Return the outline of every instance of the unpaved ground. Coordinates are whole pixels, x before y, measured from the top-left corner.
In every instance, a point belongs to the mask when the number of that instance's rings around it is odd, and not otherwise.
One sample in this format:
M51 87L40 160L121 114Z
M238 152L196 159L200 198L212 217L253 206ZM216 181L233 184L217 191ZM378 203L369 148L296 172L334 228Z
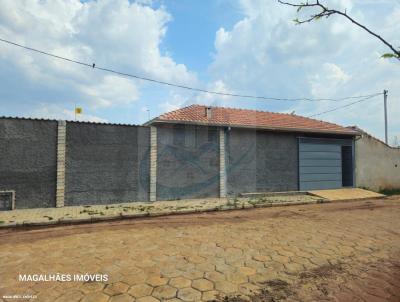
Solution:
M253 300L260 301L400 301L400 195L389 199L245 210L108 222L93 224L22 230L0 230L0 300L3 295L28 294L36 296L33 301L174 301L220 300L233 301ZM24 274L48 274L52 273L73 274L108 274L110 280L106 282L18 282L19 273Z

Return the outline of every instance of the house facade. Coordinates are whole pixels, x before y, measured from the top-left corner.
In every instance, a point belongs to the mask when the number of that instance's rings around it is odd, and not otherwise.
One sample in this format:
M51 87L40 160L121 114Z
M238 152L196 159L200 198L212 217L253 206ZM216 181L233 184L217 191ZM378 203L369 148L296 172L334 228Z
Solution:
M169 199L234 196L241 193L277 191L305 191L315 189L329 189L355 186L355 155L354 138L359 134L356 130L325 122L294 115L251 110L192 105L162 115L145 124L153 127L157 133L157 164L155 168L155 195L157 200Z

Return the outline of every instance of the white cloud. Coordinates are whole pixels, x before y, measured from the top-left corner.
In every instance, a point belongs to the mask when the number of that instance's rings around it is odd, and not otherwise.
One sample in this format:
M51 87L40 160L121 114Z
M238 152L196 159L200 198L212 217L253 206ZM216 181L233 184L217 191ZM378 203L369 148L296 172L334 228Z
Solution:
M310 76L309 81L311 88L311 94L315 97L319 98L323 97L327 98L335 94L335 91L340 90L341 86L345 84L350 80L350 76L343 71L340 67L332 63L324 63L319 71L315 74Z
M354 95L362 95L389 90L389 101L391 96L389 116L392 133L400 133L400 103L394 101L394 95L400 96L399 62L392 60L384 60L379 57L387 51L386 47L373 37L340 16L336 16L295 27L292 21L296 16L296 9L278 4L276 1L261 1L240 0L244 17L231 28L221 28L216 32L214 60L210 67L212 82L222 81L226 87L232 87L236 93L291 98L301 97L328 98L337 98ZM374 6L368 5L364 1L337 0L329 2L329 6L344 9L362 23L383 34L394 43L400 44L395 28L400 22L399 7L394 8L395 3L383 2ZM357 124L375 135L382 137L383 127L382 96L372 100L338 111L317 117L345 125ZM255 101L251 105L261 109L290 112L294 109L298 114L309 115L330 109L346 103L319 102L315 103L302 103ZM240 101L232 98L231 103L236 106L245 107ZM385 16L384 12L391 9L391 14ZM378 13L383 18L375 18ZM387 5L381 8L377 5Z
M129 104L135 102L139 98L139 94L136 86L132 82L131 80L111 75L105 75L101 81L101 83L97 83L92 85L82 85L81 90L87 95L91 97L93 101L93 106L106 107L110 107L116 105L125 104Z
M101 0L82 3L78 0L25 1L3 0L0 12L0 37L16 42L90 64L94 62L97 66L110 68L147 77L184 84L197 83L196 75L188 70L185 65L176 63L172 58L160 51L160 45L166 33L167 24L172 18L164 7L155 8L148 6L151 2L145 1L131 2L127 0ZM74 102L78 101L95 110L102 107L110 107L131 104L138 100L140 89L147 85L137 80L122 78L88 68L23 50L3 44L0 48L0 69L13 69L18 77L15 81L26 87L30 86L41 87L46 91L58 91L59 100L53 98L52 103L58 102L60 106L66 106L65 102ZM45 102L45 97L36 101Z
M56 119L75 120L79 121L98 122L108 122L108 120L101 118L97 116L85 113L86 108L83 108L83 113L75 115L75 108L67 109L60 105L43 103L38 105L38 107L32 111L30 116L35 118Z

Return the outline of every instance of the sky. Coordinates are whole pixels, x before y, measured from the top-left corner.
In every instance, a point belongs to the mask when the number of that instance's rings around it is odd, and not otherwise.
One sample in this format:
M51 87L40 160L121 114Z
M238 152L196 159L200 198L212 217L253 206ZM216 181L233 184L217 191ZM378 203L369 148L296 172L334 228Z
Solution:
M381 42L341 17L337 16L301 25L295 25L293 21L297 16L296 10L278 3L274 0L206 0L202 1L176 0L104 0L90 1L68 0L2 0L0 4L0 38L69 58L98 66L167 82L221 92L283 98L336 98L373 94L388 89L389 142L400 136L400 62L394 59L384 59L380 56L389 51ZM0 42L0 116L13 116L73 120L75 106L84 108L78 120L132 124L140 124L165 112L195 103L219 106L245 108L310 116L355 101L329 102L306 102L255 100L199 93L120 76L48 57ZM323 2L333 8L346 9L347 13L400 48L400 0L331 0ZM356 125L379 138L384 139L383 95L333 112L316 116L316 118L346 126Z

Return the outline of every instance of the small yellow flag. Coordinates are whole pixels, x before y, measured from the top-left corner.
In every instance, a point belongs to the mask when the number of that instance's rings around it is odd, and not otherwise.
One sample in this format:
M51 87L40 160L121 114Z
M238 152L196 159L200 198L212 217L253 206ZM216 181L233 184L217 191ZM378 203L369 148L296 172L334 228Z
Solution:
M75 109L75 113L78 114L82 114L82 110L83 111L81 107L76 107Z

